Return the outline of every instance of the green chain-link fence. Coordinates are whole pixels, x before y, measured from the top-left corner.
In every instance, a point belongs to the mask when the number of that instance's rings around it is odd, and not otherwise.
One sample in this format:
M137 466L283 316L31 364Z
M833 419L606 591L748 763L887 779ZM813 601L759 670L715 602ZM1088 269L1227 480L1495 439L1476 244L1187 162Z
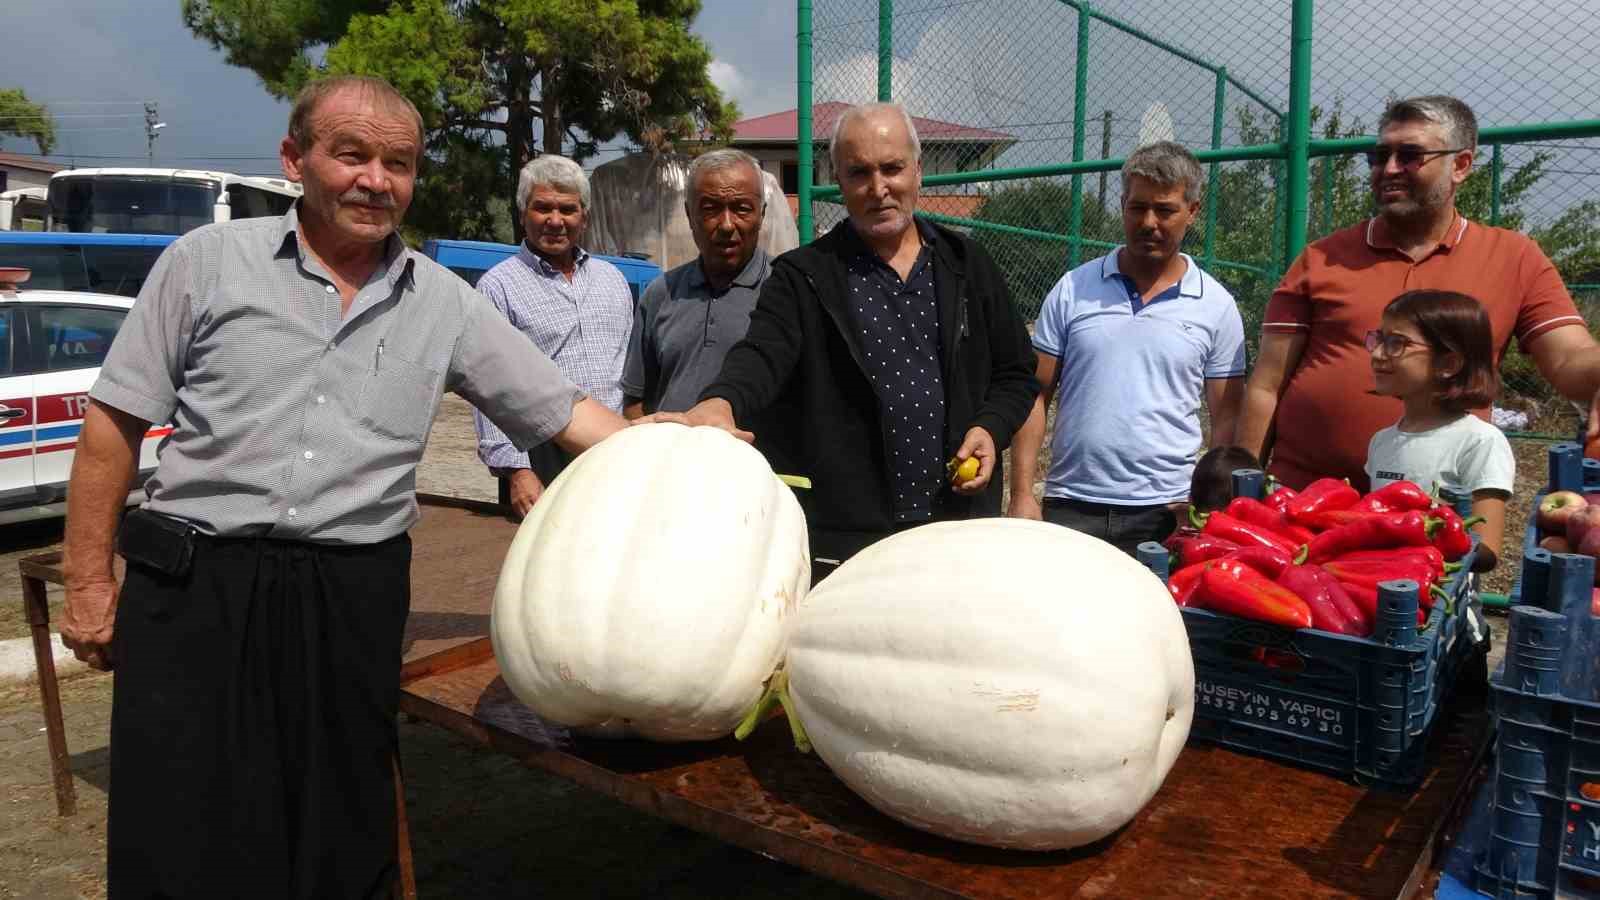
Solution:
M924 155L923 213L968 230L986 245L1007 274L1015 301L1031 318L1049 289L1069 268L1120 243L1120 160L1144 141L1170 137L1196 150L1209 171L1204 217L1190 232L1184 248L1233 290L1253 341L1272 287L1304 243L1372 215L1363 151L1387 99L1425 93L1453 93L1473 106L1482 129L1476 172L1457 198L1468 217L1528 232L1556 263L1591 327L1600 327L1600 126L1593 98L1600 95L1600 69L1582 62L1600 57L1600 33L1585 0L1485 0L1400 6L1384 0L1188 0L1102 0L799 0L799 92L801 140L801 238L827 229L844 217L825 150L837 105L893 98L918 117ZM1502 408L1528 416L1512 432L1570 438L1579 422L1575 407L1553 395L1529 361L1513 349L1504 362Z

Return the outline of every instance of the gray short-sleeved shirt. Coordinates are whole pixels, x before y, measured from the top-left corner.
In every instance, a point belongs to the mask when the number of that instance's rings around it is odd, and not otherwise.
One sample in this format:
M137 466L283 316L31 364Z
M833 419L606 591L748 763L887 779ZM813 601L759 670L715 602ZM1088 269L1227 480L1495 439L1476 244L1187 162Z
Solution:
M300 245L296 210L283 217L248 219L203 227L179 239L159 258L121 330L90 396L148 422L172 421L174 430L161 447L157 471L147 484L148 508L191 520L207 533L225 536L263 536L337 544L370 544L402 533L416 520L415 472L443 390L455 391L489 414L524 447L543 443L566 426L582 393L482 297L450 272L391 237L385 260L358 293L345 316L328 272Z
M694 406L704 388L718 376L728 350L747 334L750 316L771 267L767 255L759 248L725 291L715 294L707 281L698 259L672 269L650 284L642 295L635 315L621 385L627 397L642 399L647 411L683 412Z

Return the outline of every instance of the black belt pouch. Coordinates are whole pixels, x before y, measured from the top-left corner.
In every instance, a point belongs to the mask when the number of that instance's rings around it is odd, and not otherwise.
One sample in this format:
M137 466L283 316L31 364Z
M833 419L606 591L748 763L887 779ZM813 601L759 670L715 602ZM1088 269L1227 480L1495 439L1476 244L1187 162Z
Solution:
M118 551L128 562L138 564L168 575L181 577L188 573L192 564L197 529L188 521L143 509L135 509L125 516L118 537Z

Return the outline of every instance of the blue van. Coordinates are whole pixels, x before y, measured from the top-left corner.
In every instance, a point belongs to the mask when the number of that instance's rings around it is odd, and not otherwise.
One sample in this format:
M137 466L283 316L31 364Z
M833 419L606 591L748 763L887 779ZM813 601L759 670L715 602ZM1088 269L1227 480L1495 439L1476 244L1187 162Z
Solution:
M178 237L170 235L0 231L0 267L23 267L32 271L28 289L93 292L129 297L136 297L159 254Z
M478 241L443 239L432 239L423 242L422 253L444 266L474 286L485 271L518 252L518 245ZM596 258L604 260L614 265L622 272L636 303L646 286L662 273L659 266L644 259L595 254Z

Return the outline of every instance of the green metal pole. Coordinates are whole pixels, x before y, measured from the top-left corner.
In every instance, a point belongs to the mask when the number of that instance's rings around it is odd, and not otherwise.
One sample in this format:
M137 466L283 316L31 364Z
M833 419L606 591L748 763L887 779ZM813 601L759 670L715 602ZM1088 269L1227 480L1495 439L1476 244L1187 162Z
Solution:
M814 172L812 120L812 0L797 0L797 143L799 172L797 202L797 231L802 242L810 242L814 237L812 206L812 193Z
M1321 225L1318 236L1324 236L1331 233L1333 229L1334 213L1334 173L1335 157L1325 157L1320 162L1321 198Z
M924 187L1029 179L1120 170L1126 159L1120 158L1096 159L1003 169L957 172L934 175L925 175L921 182ZM1200 164L1253 160L1281 160L1284 148L1279 140L1271 143L1231 147L1218 150L1201 149L1193 152ZM814 187L812 194L813 200L833 200L841 196L837 184Z
M1294 0L1291 26L1290 90L1286 141L1288 206L1283 257L1284 269L1299 254L1306 242L1309 190L1309 149L1311 122L1312 33L1314 0Z
M1212 162L1209 167L1206 195L1206 216L1204 241L1202 253L1202 268L1210 268L1214 265L1218 209L1217 200L1220 194L1220 173L1219 164ZM1211 149L1216 150L1221 149L1225 122L1226 89L1228 78L1225 66L1216 69L1211 140Z
M1498 143L1525 143L1600 136L1600 119L1587 119L1482 128L1479 134L1479 144L1491 146ZM1371 136L1311 140L1308 153L1313 156L1350 154L1370 149L1375 145L1375 138Z
M1281 253L1284 243L1286 210L1288 206L1284 175L1285 163L1281 159L1272 161L1272 167L1274 190L1274 201L1271 240L1269 251L1271 255L1270 266L1275 272L1283 272L1288 264L1282 259Z
M877 98L881 102L889 102L892 97L893 23L893 0L879 0L879 11Z
M1495 143L1492 147L1491 175L1490 226L1499 226L1501 212L1503 163L1501 144Z
M1084 159L1085 149L1089 38L1092 7L1085 3L1079 6L1074 92L1074 122L1072 162L1080 162ZM1082 174L1074 173L1071 177L1071 204L1069 232L1073 238L1069 248L1069 270L1077 267L1081 261L1083 208L1082 203Z

